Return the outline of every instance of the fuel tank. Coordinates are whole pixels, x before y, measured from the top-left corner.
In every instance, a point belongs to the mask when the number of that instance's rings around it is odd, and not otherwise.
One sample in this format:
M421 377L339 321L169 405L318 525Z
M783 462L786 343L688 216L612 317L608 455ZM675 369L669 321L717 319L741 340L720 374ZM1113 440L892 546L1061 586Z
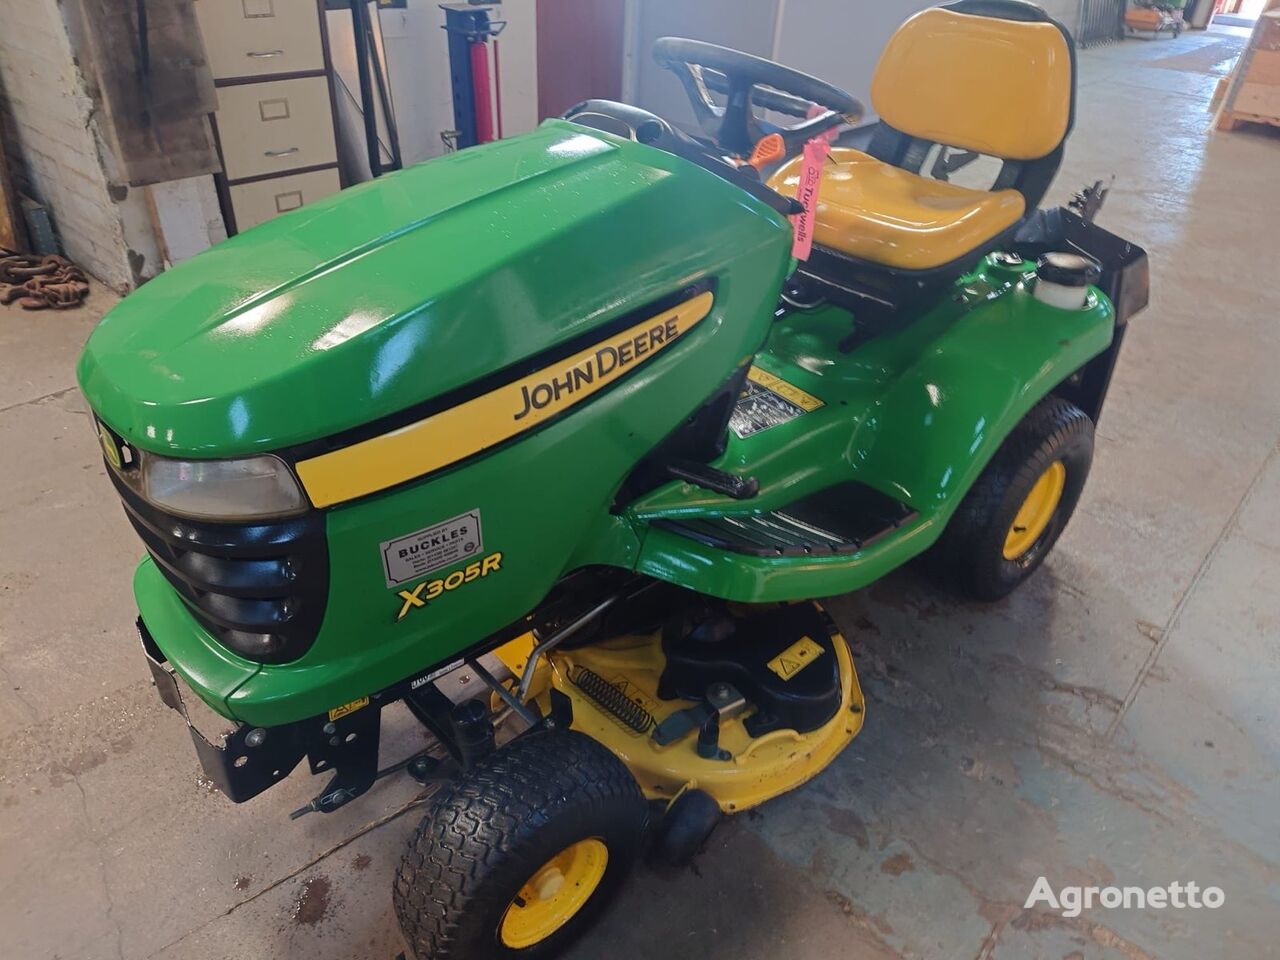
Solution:
M127 441L154 452L199 457L227 457L297 445L367 425L587 336L593 329L704 277L755 286L760 276L734 279L734 266L761 254L783 266L790 232L785 220L731 185L693 165L656 149L554 119L532 133L440 158L356 187L245 232L153 279L110 311L88 342L79 366L80 383L96 413ZM770 302L776 291L757 290L754 295Z

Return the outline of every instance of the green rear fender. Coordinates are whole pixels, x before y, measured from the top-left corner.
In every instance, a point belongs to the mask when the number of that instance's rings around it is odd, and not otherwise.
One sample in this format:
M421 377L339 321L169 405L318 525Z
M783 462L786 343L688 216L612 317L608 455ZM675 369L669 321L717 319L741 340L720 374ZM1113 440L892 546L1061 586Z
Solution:
M755 364L822 401L823 407L744 439L732 437L718 467L758 479L761 491L750 502L734 501L682 483L669 484L631 506L630 516L648 526L636 570L698 591L744 602L792 600L836 594L866 586L929 547L1012 428L1041 399L1111 344L1115 312L1106 297L1095 290L1085 310L1061 310L1038 302L1023 282L994 284L981 270L959 282L956 294L913 323L842 353L834 346L849 329L849 315L831 306L793 314L780 321ZM731 553L650 524L656 520L755 514L781 509L809 494L850 481L860 482L908 504L918 515L895 532L854 553L835 556L774 557Z
M895 496L936 521L945 522L1013 427L1038 401L1110 344L1113 326L1111 304L1098 295L1089 311L1066 311L1045 307L1020 288L1003 297L998 309L972 313L948 329L897 378L866 417L855 435L852 464L869 484Z

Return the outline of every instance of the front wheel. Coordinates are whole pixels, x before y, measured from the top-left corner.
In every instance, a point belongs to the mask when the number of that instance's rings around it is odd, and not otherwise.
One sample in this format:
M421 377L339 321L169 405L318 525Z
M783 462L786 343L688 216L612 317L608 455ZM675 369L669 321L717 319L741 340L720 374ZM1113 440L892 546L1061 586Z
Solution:
M410 843L395 878L393 902L407 945L418 960L457 958L543 958L560 951L600 913L628 875L640 850L648 811L645 799L629 770L606 748L576 731L532 733L498 750L440 790Z
M1092 461L1094 429L1091 419L1076 406L1060 398L1050 396L1034 407L1012 431L958 507L933 552L934 565L943 578L960 593L975 600L992 601L1006 596L1037 569L1060 536L1080 497Z

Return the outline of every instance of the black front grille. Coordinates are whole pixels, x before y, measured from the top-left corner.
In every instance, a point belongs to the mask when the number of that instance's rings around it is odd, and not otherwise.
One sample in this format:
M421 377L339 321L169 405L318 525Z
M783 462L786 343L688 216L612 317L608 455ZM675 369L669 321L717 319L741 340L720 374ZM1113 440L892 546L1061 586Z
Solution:
M272 522L228 523L191 520L170 515L145 502L112 471L108 471L123 501L126 513L157 565L203 625L233 651L260 662L279 663L297 659L312 645L323 618L329 577L323 514L316 513Z

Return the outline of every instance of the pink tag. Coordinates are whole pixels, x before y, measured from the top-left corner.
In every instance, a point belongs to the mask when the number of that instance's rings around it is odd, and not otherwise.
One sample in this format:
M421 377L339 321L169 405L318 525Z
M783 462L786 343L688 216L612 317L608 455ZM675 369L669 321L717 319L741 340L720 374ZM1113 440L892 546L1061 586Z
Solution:
M831 144L823 134L805 142L799 181L795 196L804 208L802 212L791 217L793 228L793 239L792 256L799 260L808 260L813 242L813 231L816 221L818 195L822 172Z
M816 103L810 103L807 113L807 119L812 119L828 111L827 109ZM830 143L834 143L839 134L839 128L834 126L817 136L826 140Z

